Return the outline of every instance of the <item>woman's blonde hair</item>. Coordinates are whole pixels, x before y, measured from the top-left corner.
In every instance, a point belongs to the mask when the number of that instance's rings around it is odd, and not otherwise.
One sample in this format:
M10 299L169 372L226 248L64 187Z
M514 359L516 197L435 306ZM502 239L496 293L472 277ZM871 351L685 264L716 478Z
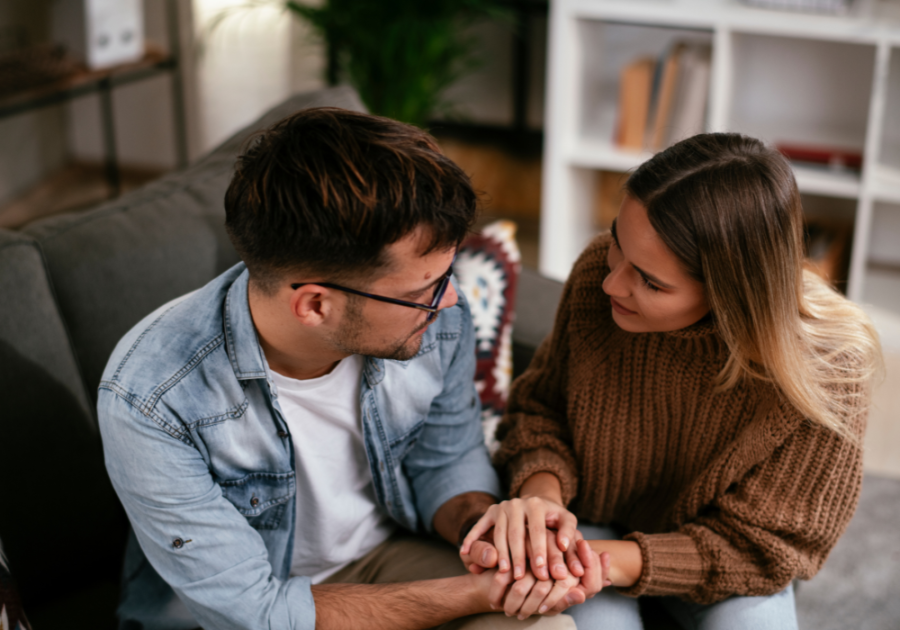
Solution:
M671 146L640 166L625 183L626 192L645 205L651 223L663 241L681 261L688 274L705 285L707 298L719 332L730 349L730 358L718 376L719 388L728 389L746 377L771 381L794 407L809 419L855 441L858 434L855 419L866 410L872 377L881 369L881 353L876 331L864 312L804 267L802 206L790 163L779 153L755 139L737 134L701 134Z

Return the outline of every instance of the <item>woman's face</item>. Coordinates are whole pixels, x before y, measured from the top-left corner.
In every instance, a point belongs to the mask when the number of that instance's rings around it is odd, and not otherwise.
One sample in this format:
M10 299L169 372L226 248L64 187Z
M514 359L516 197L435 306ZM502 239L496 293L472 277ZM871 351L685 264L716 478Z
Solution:
M688 276L674 254L663 242L650 223L646 209L640 202L627 194L611 230L615 241L609 249L608 263L611 270L601 286L611 299L613 319L622 329L631 332L663 332L686 328L701 319L710 311L703 284Z

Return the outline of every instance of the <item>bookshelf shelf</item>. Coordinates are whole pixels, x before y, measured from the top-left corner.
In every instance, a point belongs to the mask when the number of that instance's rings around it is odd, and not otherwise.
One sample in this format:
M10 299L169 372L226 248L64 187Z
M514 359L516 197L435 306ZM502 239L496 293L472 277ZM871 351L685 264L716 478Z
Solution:
M609 142L585 140L576 144L567 156L569 162L577 167L625 172L634 168L651 157L652 153L648 151L632 151L624 150Z
M873 197L876 202L896 203L900 205L900 168L877 165L872 190ZM897 243L898 250L900 250L900 242Z
M619 113L619 87L623 69L640 57L662 58L676 41L704 41L712 47L705 125L706 131L738 131L775 144L792 144L824 151L837 150L862 155L862 170L836 169L794 162L794 170L801 193L828 198L855 208L848 295L857 301L869 297L868 280L884 285L882 266L873 273L869 250L876 228L880 244L893 238L900 253L900 224L884 218L900 212L900 3L856 2L849 15L840 17L752 8L731 0L553 0L550 19L540 269L546 275L564 280L581 250L598 228L592 221L597 170L627 172L653 155L647 150L623 150L615 141L617 130L622 134Z
M798 187L801 192L847 198L859 198L862 187L860 176L852 171L832 170L826 167L822 168L802 166L795 163L793 168Z

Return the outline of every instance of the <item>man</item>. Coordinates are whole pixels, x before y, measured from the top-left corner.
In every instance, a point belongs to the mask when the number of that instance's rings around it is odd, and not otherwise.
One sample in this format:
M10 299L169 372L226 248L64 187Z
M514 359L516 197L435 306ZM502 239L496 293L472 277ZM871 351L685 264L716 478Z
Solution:
M455 252L474 219L476 199L465 174L442 155L428 134L393 121L335 109L302 110L261 134L240 158L225 200L227 229L244 263L148 316L123 338L111 357L100 386L98 409L108 471L132 524L120 611L124 628L426 628L503 605L513 612L530 596L529 611L550 589L533 589L534 575L507 590L511 572L482 571L497 564L497 552L487 540L470 551L475 572L467 573L451 545L408 533L427 530L456 545L500 492L484 446L474 385L474 342L470 312L450 280ZM600 590L598 562L582 547L585 575L577 588L554 588L548 601L553 613ZM545 627L564 627L572 621L561 615ZM493 613L490 624L517 623Z

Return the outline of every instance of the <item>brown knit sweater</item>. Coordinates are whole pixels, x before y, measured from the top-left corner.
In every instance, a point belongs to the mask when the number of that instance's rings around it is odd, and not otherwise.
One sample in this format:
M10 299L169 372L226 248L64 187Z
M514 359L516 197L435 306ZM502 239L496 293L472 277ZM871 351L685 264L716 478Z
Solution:
M678 332L634 334L621 330L612 318L610 300L600 287L609 270L606 260L611 237L602 234L582 253L566 285L552 334L540 347L529 369L514 383L506 416L497 431L502 443L494 461L508 481L510 496L516 496L525 479L539 471L551 472L560 478L564 501L583 522L621 525L641 547L644 571L637 584L621 591L629 595L674 595L700 603L711 603L733 595L765 595L780 591L795 577L808 579L816 573L848 523L857 505L862 475L861 448L806 420L769 383L748 379L731 390L716 392L713 383L729 354L713 323L705 320ZM859 414L858 431L862 433L865 414Z

